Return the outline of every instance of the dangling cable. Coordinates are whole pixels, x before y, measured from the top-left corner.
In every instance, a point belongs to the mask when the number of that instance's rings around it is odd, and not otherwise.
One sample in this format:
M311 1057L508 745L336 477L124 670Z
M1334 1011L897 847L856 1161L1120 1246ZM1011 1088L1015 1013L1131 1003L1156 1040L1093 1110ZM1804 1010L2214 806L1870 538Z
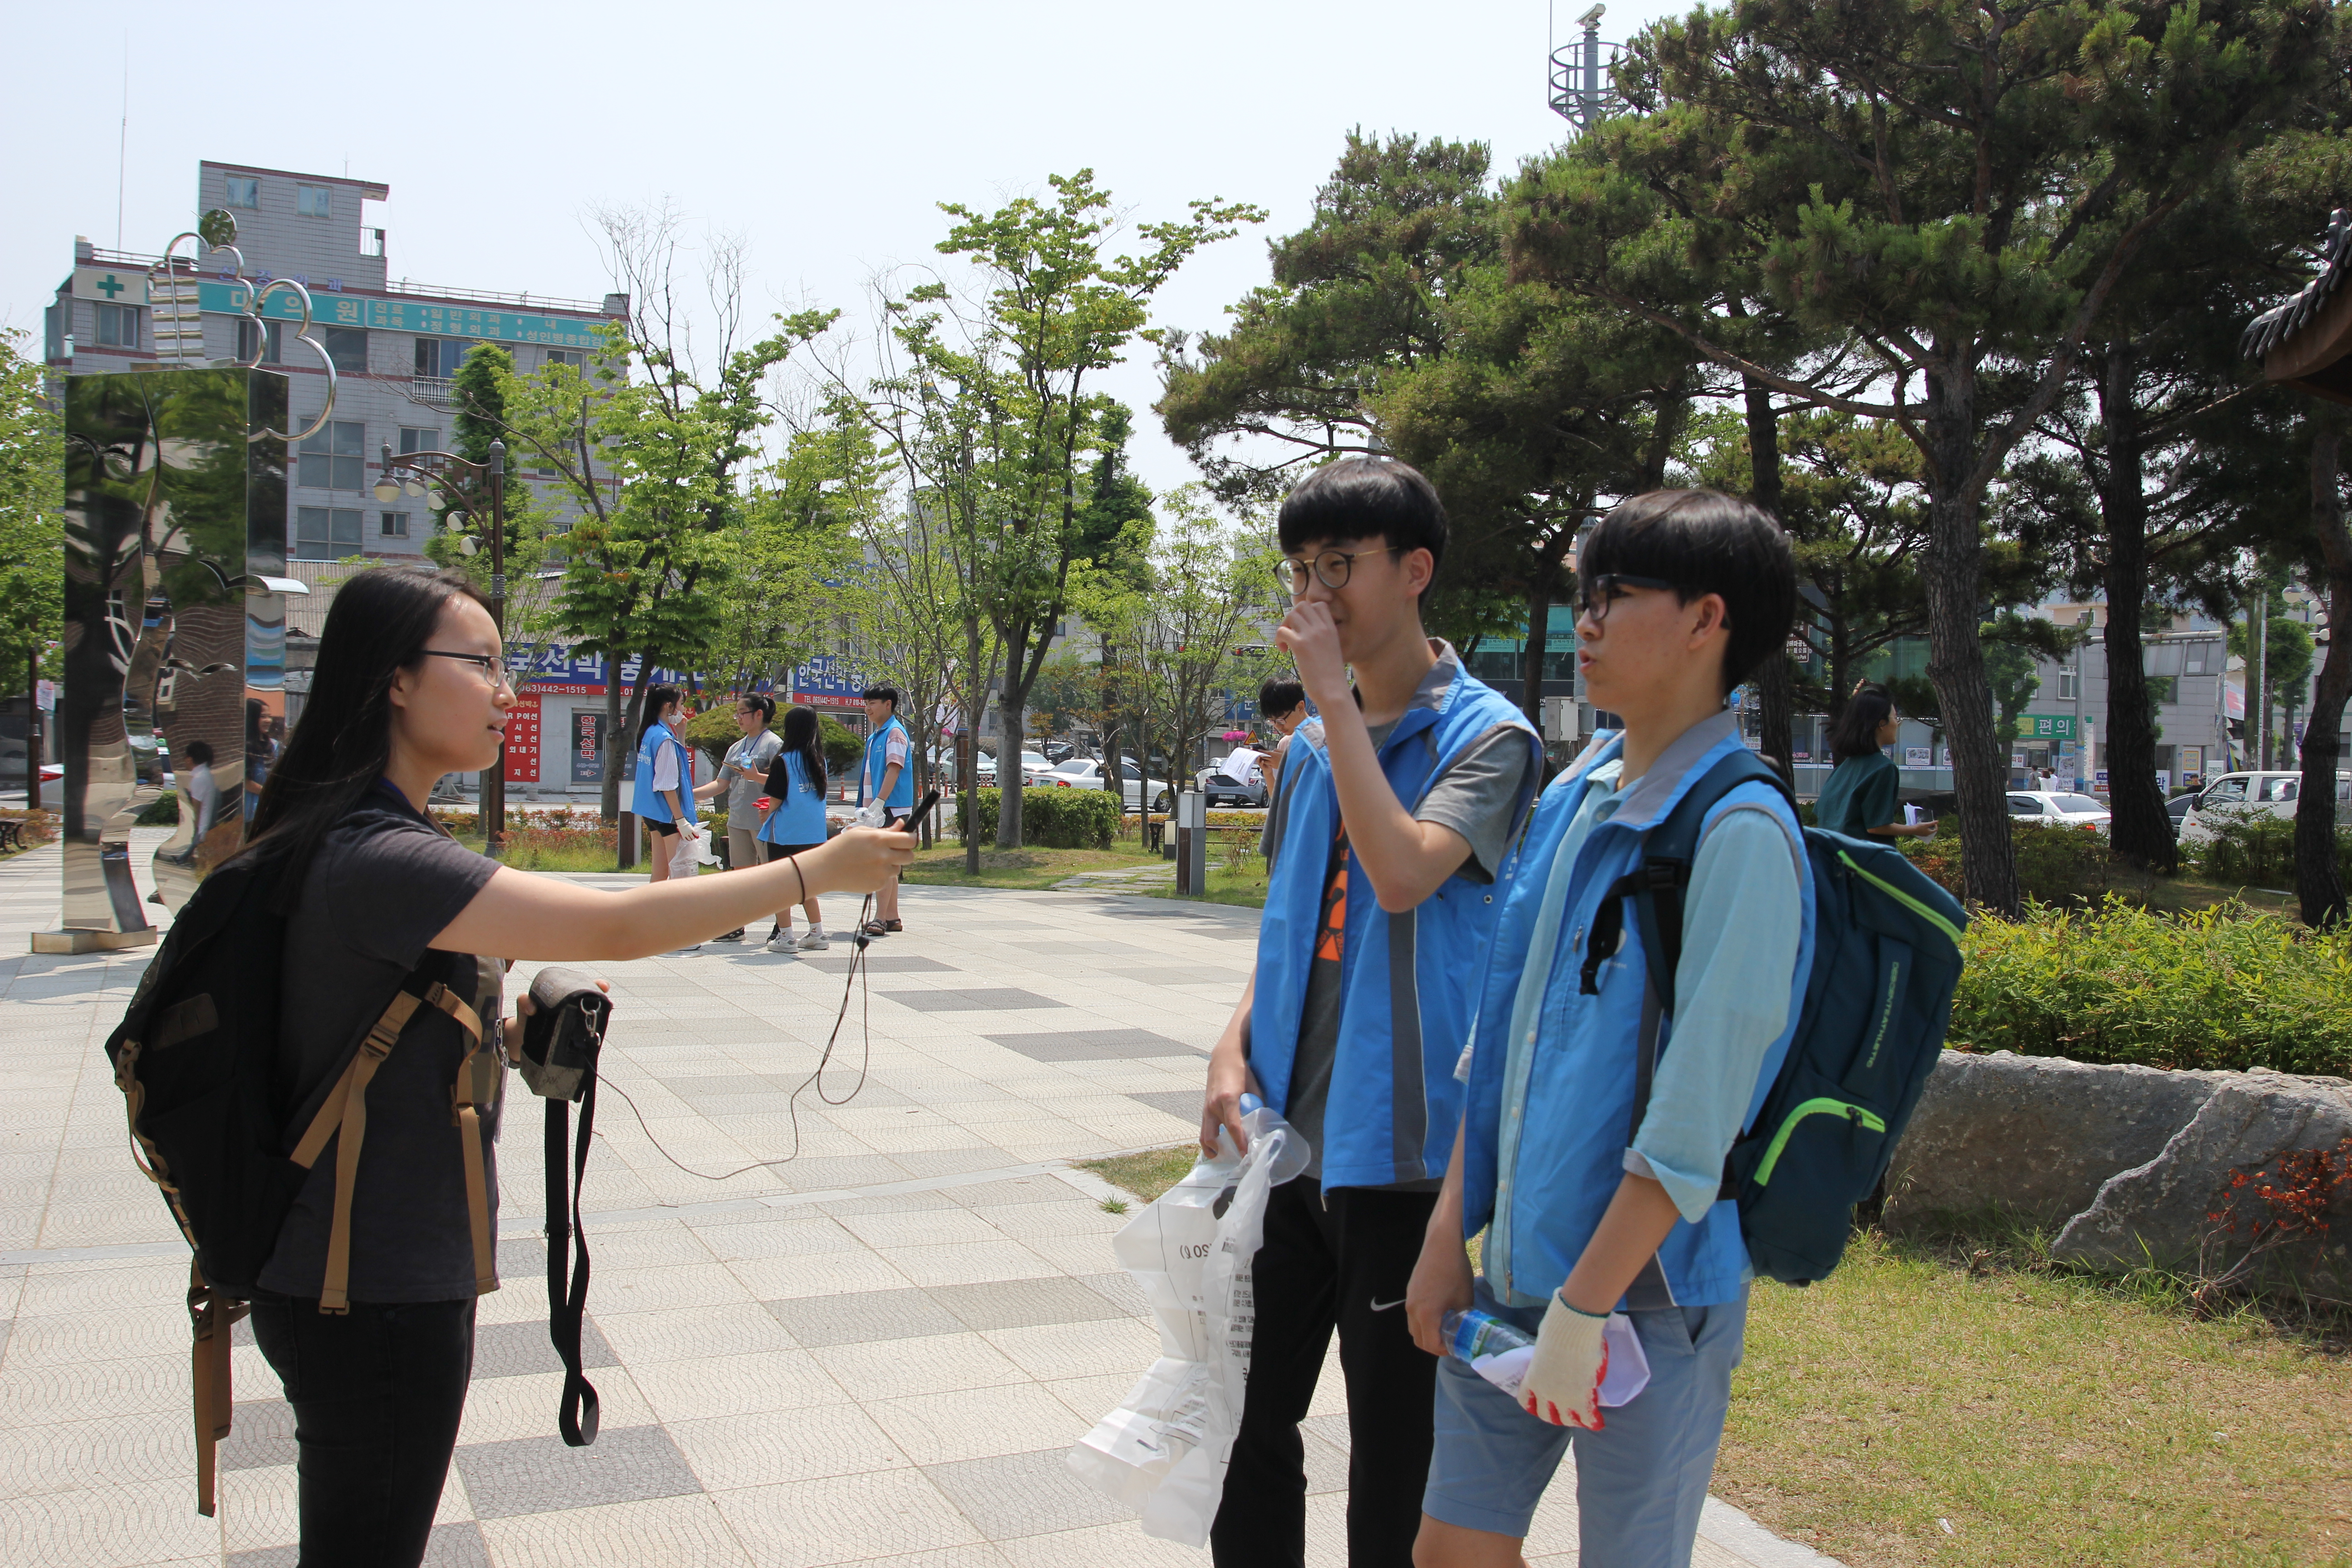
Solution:
M864 1087L871 1068L870 983L863 984L861 1016L864 1049L856 1081L847 1094L836 1100L825 1094L820 1080L833 1058L852 993L866 981L866 950L873 939L864 930L875 899L868 893L861 906L840 1007L815 1068L793 1089L787 1100L788 1120L792 1130L792 1152L777 1159L757 1161L719 1174L704 1173L681 1163L660 1143L629 1094L606 1077L600 1084L621 1097L657 1153L684 1173L707 1181L722 1182L751 1171L785 1163L799 1157L801 1138L797 1119L797 1100L813 1085L824 1103L835 1106L847 1105Z

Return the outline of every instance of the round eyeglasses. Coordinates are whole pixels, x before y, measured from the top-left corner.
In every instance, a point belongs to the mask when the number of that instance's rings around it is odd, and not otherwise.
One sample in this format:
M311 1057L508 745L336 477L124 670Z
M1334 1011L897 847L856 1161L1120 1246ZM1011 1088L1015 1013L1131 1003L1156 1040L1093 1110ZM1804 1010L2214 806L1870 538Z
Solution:
M426 649L421 651L425 656L446 658L473 665L493 688L503 687L512 689L512 682L499 657L457 651Z
M1597 627L1605 623L1612 605L1633 590L1678 591L1678 584L1664 579L1623 574L1601 574L1585 579L1580 585L1579 604L1580 615L1591 619Z
M1310 559L1286 558L1277 568L1278 578L1294 596L1306 594L1315 580L1335 592L1344 588L1351 578L1353 563L1360 557L1396 554L1412 546L1390 546L1383 549L1351 552L1325 550Z

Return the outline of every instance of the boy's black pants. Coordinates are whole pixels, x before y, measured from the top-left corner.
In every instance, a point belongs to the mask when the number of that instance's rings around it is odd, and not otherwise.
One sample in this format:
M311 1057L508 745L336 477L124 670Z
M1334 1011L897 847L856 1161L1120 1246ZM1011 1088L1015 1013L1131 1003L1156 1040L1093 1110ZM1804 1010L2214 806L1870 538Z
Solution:
M1303 1176L1273 1190L1253 1277L1256 1313L1247 1399L1211 1542L1217 1568L1299 1568L1304 1560L1306 1479L1300 1423L1307 1415L1333 1330L1339 1331L1350 1430L1348 1532L1350 1568L1410 1565L1433 1445L1433 1407L1436 1361L1412 1344L1402 1303L1437 1194L1342 1188L1325 1195L1316 1181Z
M476 1299L402 1304L352 1303L348 1315L320 1314L317 1300L263 1294L252 1302L251 1320L257 1344L279 1376L295 1417L301 1568L414 1568L425 1555L457 1434L472 1366Z

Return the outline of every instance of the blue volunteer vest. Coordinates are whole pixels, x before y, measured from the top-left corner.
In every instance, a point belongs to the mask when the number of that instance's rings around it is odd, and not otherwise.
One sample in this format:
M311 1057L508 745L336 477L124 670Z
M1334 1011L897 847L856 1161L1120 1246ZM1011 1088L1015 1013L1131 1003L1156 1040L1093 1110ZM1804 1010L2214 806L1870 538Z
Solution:
M782 756L790 784L789 793L762 823L756 837L761 842L790 846L824 843L827 835L824 800L808 775L804 763L797 753L786 752Z
M634 782L631 811L648 823L667 824L675 820L669 806L654 789L653 780L660 748L667 745L677 750L680 800L689 801L694 785L691 752L667 724L649 724L641 738Z
M860 784L858 805L879 796L881 782L888 766L886 753L888 734L894 730L903 736L908 733L896 714L872 733L867 743ZM912 748L909 742L907 759L887 798L882 804L894 811L910 810L914 804Z
M1416 909L1392 916L1382 910L1351 848L1348 859L1340 1026L1324 1117L1323 1187L1383 1186L1443 1177L1460 1116L1463 1092L1453 1075L1472 1021L1475 994L1467 978L1478 973L1517 858L1509 853L1494 885L1454 873ZM1248 1055L1270 1104L1286 1111L1307 981L1319 925L1330 847L1339 824L1338 799L1322 733L1302 726L1294 735L1282 773L1284 826L1261 925ZM1522 731L1530 755L1526 784L1512 814L1515 830L1539 778L1540 741L1514 705L1459 668L1434 705L1410 708L1379 752L1380 765L1400 801L1415 807L1470 744L1499 725Z
M1564 1282L1622 1183L1636 1086L1637 1046L1646 985L1646 965L1637 921L1626 920L1619 950L1598 969L1598 995L1580 994L1580 970L1595 912L1609 886L1639 865L1643 838L1719 758L1744 744L1733 725L1711 720L1669 748L1616 814L1591 827L1572 866L1556 953L1529 952L1549 868L1580 808L1595 768L1622 753L1622 735L1606 731L1538 800L1527 830L1518 875L1507 889L1481 984L1465 1131L1465 1236L1475 1236L1492 1221L1507 1231L1504 1276L1487 1275L1497 1297L1546 1298ZM1717 1201L1696 1226L1678 1218L1656 1256L1676 1304L1699 1307L1735 1300L1749 1268L1736 1202ZM1529 963L1549 963L1551 976L1528 1072L1515 1163L1508 1172L1498 1170L1511 1023L1521 973ZM1788 1025L1766 1056L1744 1120L1752 1124L1773 1084L1799 1022L1814 946L1814 901L1809 864L1797 856L1803 925L1792 975ZM1737 785L1707 812L1700 837L1729 810L1765 808L1799 841L1799 823L1779 793L1764 783ZM1661 1028L1661 1054L1671 1051L1671 1019Z

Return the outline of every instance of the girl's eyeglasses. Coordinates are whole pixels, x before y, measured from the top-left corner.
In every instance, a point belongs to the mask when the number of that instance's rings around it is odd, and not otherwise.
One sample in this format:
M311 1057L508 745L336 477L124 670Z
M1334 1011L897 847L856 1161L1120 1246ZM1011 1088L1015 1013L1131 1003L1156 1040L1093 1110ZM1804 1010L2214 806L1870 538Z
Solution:
M473 665L494 688L503 687L512 689L512 683L500 658L495 656L445 650L421 649L425 656L446 658Z
M1585 579L1580 587L1580 614L1591 618L1596 626L1605 623L1611 605L1634 589L1678 591L1678 584L1658 578L1623 574L1601 574Z

